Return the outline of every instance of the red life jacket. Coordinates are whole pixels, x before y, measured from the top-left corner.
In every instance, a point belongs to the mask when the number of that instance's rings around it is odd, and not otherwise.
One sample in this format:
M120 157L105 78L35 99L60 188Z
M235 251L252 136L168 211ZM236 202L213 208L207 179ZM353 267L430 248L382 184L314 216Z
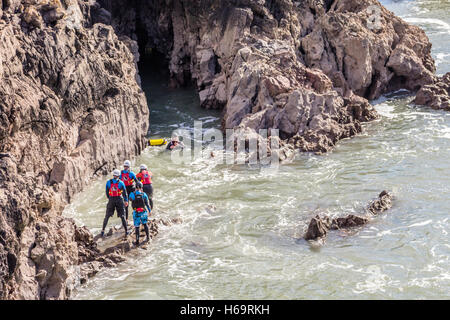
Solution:
M121 177L121 179L127 187L132 185L134 180L130 179L129 172L125 173L126 172L122 172Z
M122 191L119 187L119 182L114 183L113 180L110 180L110 184L109 195L113 197L117 197L122 195Z
M148 171L146 170L144 170L138 174L137 177L141 182L143 185L147 185L152 183L152 180L150 175Z

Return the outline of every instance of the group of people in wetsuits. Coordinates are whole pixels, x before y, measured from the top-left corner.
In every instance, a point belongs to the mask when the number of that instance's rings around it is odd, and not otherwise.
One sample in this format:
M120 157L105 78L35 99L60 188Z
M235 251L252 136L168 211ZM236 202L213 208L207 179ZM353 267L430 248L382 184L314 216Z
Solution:
M127 224L129 213L130 202L132 207L134 227L135 227L136 240L135 244L139 246L140 230L140 226L143 225L145 230L146 236L145 242L149 241L149 231L147 223L149 215L153 209L153 194L152 179L153 175L144 163L140 165L140 171L137 175L131 171L131 162L127 159L123 165L123 170L113 170L113 178L107 181L106 186L106 196L108 200L105 216L101 233L101 237L104 237L105 229L108 223L109 218L113 216L115 211L122 222L123 227L125 231L125 238L129 233ZM175 135L165 149L171 151L184 147L184 144Z
M137 175L131 171L131 162L126 160L123 166L123 170L114 170L112 179L108 180L106 184L106 194L108 202L102 228L101 237L103 237L109 218L113 216L115 210L120 218L125 232L125 238L129 233L127 226L127 222L129 214L130 201L131 204L136 237L135 245L139 245L140 231L140 226L144 225L146 236L145 242L149 241L149 231L147 222L153 208L153 203L152 198L153 194L152 179L153 175L144 163L140 167L140 171Z

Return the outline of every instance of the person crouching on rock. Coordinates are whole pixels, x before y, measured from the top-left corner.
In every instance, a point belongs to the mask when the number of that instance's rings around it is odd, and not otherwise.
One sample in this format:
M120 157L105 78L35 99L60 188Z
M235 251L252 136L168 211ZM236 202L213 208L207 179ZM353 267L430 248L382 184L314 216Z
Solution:
M108 180L106 184L106 195L108 199L108 202L106 210L106 214L103 222L103 226L101 234L102 238L104 236L104 232L108 222L109 218L113 216L116 209L117 214L121 219L125 232L125 238L128 234L127 225L124 215L125 215L125 208L128 204L128 200L127 191L124 183L119 179L120 175L120 171L116 169L113 172L113 179Z
M149 205L149 199L147 195L143 191L143 186L141 182L136 182L136 191L130 194L130 200L132 201L133 213L134 227L135 225L136 240L135 244L139 246L140 228L140 224L144 225L145 232L146 234L146 238L145 242L149 242L149 229L147 223L148 219L148 215L151 213L151 209Z
M153 204L152 197L153 193L152 180L153 175L152 172L148 171L147 167L145 164L141 164L140 167L140 171L136 176L139 181L143 184L143 190L146 194L148 197L151 209L153 210Z
M128 196L129 195L134 191L134 182L138 182L138 181L135 174L131 171L130 166L131 168L131 162L127 159L124 163L124 168L121 172L120 176L120 180L122 180L125 185ZM128 216L129 209L127 205L125 208L126 216L125 214L125 218L128 222Z

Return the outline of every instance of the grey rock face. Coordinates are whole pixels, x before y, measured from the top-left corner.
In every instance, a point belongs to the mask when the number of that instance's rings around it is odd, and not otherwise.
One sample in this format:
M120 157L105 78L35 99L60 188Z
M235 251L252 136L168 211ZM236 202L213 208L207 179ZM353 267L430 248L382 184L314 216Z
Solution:
M281 138L293 146L304 151L325 152L331 150L338 140L355 135L361 131L361 123L375 119L377 115L367 100L376 98L386 92L403 88L415 90L433 81L435 68L430 53L431 45L423 30L406 23L381 6L377 0L299 1L282 0L266 1L235 0L231 1L190 1L184 0L162 1L120 1L100 0L99 4L112 13L112 24L116 31L164 54L168 62L172 86L183 85L192 78L197 87L202 106L206 108L224 108L223 128L242 127L253 130L279 128Z
M66 1L3 1L0 24L0 153L5 156L0 157L0 298L13 299L66 299L77 276L74 267L80 258L75 233L77 229L73 221L62 218L60 214L65 204L94 178L94 174L106 173L126 158L131 158L143 149L148 125L148 110L145 97L136 80L135 57L126 44L117 37L112 27L102 24L91 24L89 2Z

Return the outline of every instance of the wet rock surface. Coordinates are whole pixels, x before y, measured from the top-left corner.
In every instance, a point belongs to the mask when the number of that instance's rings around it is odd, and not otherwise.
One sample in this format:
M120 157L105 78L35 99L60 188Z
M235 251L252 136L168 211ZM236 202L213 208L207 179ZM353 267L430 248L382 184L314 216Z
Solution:
M392 194L386 191L382 191L379 195L377 199L371 202L366 209L366 213L362 216L358 216L350 214L344 217L332 218L325 216L316 215L315 217L311 219L304 237L305 240L315 240L324 239L329 231L330 230L339 230L362 226L368 223L373 216L381 213L391 208L393 198Z
M392 206L392 202L393 198L392 194L386 191L382 191L379 195L377 199L370 203L367 210L373 215L377 215L391 208Z
M439 78L432 84L426 85L421 88L417 93L414 103L420 105L425 105L438 110L443 110L450 111L450 73L448 73L443 76Z

